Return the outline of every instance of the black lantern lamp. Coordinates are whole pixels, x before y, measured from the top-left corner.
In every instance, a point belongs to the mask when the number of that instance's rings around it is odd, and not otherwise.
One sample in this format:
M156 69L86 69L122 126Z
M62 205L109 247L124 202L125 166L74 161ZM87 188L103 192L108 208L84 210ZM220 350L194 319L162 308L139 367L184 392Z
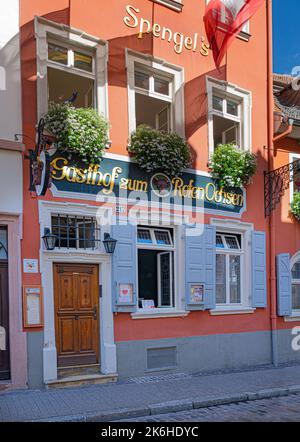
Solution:
M106 253L110 254L114 254L117 242L118 241L112 238L111 238L110 234L106 233L104 235L104 239L103 243L106 251Z
M44 242L45 246L48 251L52 251L55 250L56 243L58 238L57 236L51 233L50 229L46 228L45 228L44 232L44 236L42 238Z

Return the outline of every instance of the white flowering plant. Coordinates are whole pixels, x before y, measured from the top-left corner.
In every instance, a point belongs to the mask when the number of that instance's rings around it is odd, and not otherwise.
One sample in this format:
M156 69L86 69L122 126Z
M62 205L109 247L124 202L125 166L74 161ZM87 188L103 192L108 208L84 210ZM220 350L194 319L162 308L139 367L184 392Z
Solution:
M257 159L255 155L247 151L243 151L233 144L219 144L217 147L209 162L209 168L214 178L219 179L220 187L229 188L239 188L247 185L251 183L251 177L255 174L257 166Z
M140 125L137 129L131 136L128 149L130 153L134 156L140 168L149 173L162 172L171 177L181 175L184 169L190 166L191 162L191 154L190 149L186 141L181 137L175 133L170 133L159 131L145 125Z
M101 161L103 153L109 142L108 134L109 122L94 109L90 108L76 108L69 104L63 103L64 104L50 103L48 112L45 116L45 127L55 138L54 145L59 152L67 153L72 157L88 164L96 164Z
M291 212L294 217L299 221L300 221L300 192L298 191L299 192L295 192L293 196L293 200L291 204Z

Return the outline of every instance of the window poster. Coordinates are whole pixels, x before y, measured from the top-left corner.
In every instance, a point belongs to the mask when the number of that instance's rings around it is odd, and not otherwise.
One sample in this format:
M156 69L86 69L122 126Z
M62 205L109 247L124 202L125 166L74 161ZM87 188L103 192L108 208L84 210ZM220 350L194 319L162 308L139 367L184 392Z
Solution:
M199 304L204 302L204 285L202 284L193 284L192 286L191 284L191 289L190 298L192 303L195 304Z
M120 284L119 287L119 291L118 300L120 304L133 304L133 285L131 284Z

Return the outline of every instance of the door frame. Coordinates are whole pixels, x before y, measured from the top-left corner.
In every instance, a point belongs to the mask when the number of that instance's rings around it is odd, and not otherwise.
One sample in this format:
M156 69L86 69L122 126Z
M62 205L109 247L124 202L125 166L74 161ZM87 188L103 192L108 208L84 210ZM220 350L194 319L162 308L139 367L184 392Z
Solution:
M26 334L23 330L22 316L22 291L21 248L21 234L22 230L21 217L17 215L8 215L0 214L0 225L6 227L8 232L8 276L9 320L9 337L10 359L10 381L1 381L0 385L4 384L6 388L11 389L26 388L27 384L27 343Z
M99 336L101 360L101 373L106 374L117 374L117 365L116 346L114 338L114 322L112 306L112 257L106 253L103 246L97 250L93 251L73 250L63 250L48 251L44 249L43 243L41 240L40 259L40 268L44 297L44 334L43 357L43 378L44 382L56 380L58 375L55 324L54 293L54 280L53 263L77 263L98 264L99 268L99 280L102 285L102 290L103 296L100 300L100 315L99 322L100 338ZM43 201L39 201L40 236L42 237L44 233L44 228L49 228L51 225L51 217L52 213L62 213L71 215L97 217L101 216L101 208L85 204ZM110 233L110 226L106 225L101 228L101 237L106 233ZM103 210L103 216L107 216L105 207Z
M74 265L77 266L92 266L97 270L96 274L97 280L96 293L92 296L96 295L97 301L97 306L96 304L98 314L97 321L97 327L98 343L96 352L96 356L98 360L95 364L94 363L90 364L86 363L78 364L76 365L98 365L101 367L101 351L100 344L101 340L100 331L100 316L101 314L100 309L99 286L101 285L101 281L99 279L99 268L98 264L95 264L78 262L76 263L54 263L53 266L54 288L54 297L55 319L55 325L56 345L58 345L59 338L58 333L59 333L58 326L58 319L57 315L58 307L57 303L58 299L58 293L55 293L55 290L58 290L59 284L59 278L57 270L58 266L66 266L66 267ZM61 368L66 368L69 366L65 366L60 365ZM75 362L74 364L76 366Z

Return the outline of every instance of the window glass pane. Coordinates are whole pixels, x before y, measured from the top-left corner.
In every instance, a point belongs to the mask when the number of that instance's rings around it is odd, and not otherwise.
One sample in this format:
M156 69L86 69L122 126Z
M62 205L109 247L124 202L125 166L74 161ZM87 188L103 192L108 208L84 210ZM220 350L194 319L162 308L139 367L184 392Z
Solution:
M84 249L93 249L99 246L98 245L100 240L100 229L97 225L96 220L93 218L71 216L61 215L52 216L52 233L57 236L57 248Z
M238 250L240 249L239 244L237 237L233 236L225 236L226 243L228 248L234 250Z
M169 96L169 81L155 77L154 80L154 88L155 92L168 96Z
M293 284L292 287L292 308L295 310L300 310L300 284Z
M224 255L218 255L217 253L216 260L216 303L219 304L226 304L226 256Z
M217 110L222 112L223 110L223 99L219 97L215 96L213 96L213 109Z
M292 273L292 278L295 279L299 279L300 281L300 262L298 262L293 266Z
M78 52L74 52L74 67L90 72L94 71L93 70L93 59L91 56Z
M172 245L170 238L169 232L165 231L160 231L156 230L155 233L155 237L158 245Z
M49 43L48 46L48 59L57 63L63 64L64 65L68 65L68 49L61 46L59 46L55 44Z
M160 132L161 131L169 132L169 114L170 108L168 105L167 107L162 110L162 111L158 113L158 119L157 117L158 123L157 128Z
M230 256L229 259L230 281L230 303L233 304L237 304L241 303L240 276L240 256Z
M136 71L135 74L135 86L145 90L149 90L150 88L150 78L148 74L141 72Z
M152 300L154 304L154 307L158 308L158 273L157 256L158 252L154 250L138 250L138 270L139 292L139 308L143 308L143 299L148 301Z
M171 271L171 265L172 253L165 253L163 254L159 254L158 257L160 276L160 295L161 299L159 307L171 307L172 305L171 294L172 290Z
M227 105L227 113L232 115L234 116L238 116L238 104L232 101L228 100L226 101Z
M217 235L216 240L216 242L217 248L221 248L224 249L225 247L223 243L221 235Z
M150 230L144 229L138 229L138 243L145 244L152 244L151 233L150 235Z
M7 232L7 228L5 227L0 227L0 260L7 260L8 258L8 245Z

